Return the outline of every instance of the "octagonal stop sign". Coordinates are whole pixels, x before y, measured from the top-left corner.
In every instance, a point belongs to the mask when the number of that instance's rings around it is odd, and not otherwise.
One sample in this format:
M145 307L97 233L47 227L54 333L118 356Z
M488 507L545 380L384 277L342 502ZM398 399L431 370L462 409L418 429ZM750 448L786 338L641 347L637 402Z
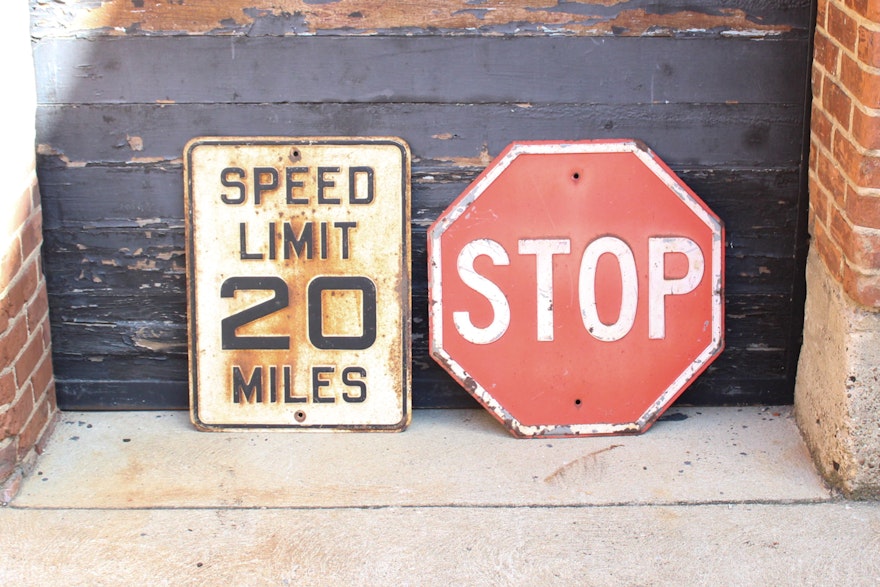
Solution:
M717 216L653 153L635 140L564 142L524 142L511 144L438 218L429 231L430 343L432 357L516 436L564 436L639 433L645 431L723 349L723 225Z

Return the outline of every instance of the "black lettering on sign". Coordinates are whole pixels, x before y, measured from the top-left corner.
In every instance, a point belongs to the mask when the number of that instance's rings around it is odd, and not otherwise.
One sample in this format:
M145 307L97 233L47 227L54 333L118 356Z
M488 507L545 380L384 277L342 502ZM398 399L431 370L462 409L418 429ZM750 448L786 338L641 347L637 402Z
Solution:
M263 398L262 371L262 366L254 367L253 371L249 380L245 382L245 378L239 366L233 366L232 373L233 403L242 403L242 397L245 403L261 403Z
M254 167L254 205L261 205L261 197L263 192L273 190L278 187L278 173L276 169L272 167ZM268 176L268 181L264 183L263 178Z
M375 284L368 278L363 276L318 276L309 283L307 292L308 314L308 334L310 342L315 348L326 350L360 350L369 348L375 342L377 317ZM358 336L323 335L323 306L322 293L327 290L354 290L362 292L361 299L362 334Z
M269 252L269 260L275 260L276 258L277 236L276 231L276 222L269 222L269 240L268 244Z
M339 173L340 169L339 167L318 167L317 180L317 198L318 204L338 204L342 201L338 198L332 198L326 197L324 193L326 188L336 187L335 181L325 177L325 174L330 173Z
M235 167L224 168L221 172L221 183L225 186L238 188L239 194L237 198L229 196L225 193L221 194L221 200L227 204L241 204L245 202L246 198L246 186L242 182L229 179L229 175L236 175L242 179L246 177L246 173L242 168Z
M340 229L342 238L341 249L341 259L349 259L349 230L357 227L357 222L334 222L334 227Z
M285 171L286 199L286 203L290 205L295 204L308 204L309 202L308 197L303 197L293 198L293 192L294 188L304 188L304 182L300 180L294 180L293 177L296 174L301 174L309 172L307 167L287 167Z
M307 396L300 396L294 395L291 383L291 365L285 365L283 370L284 390L284 403L304 403L308 400Z
M269 375L269 385L270 403L277 403L277 387L278 383L277 378L277 367L273 365L268 367Z
M263 258L263 253L249 253L247 250L247 224L242 222L240 225L240 258L243 260L257 260Z
M305 222L299 235L297 236L291 223L287 221L283 228L283 240L284 260L290 259L292 249L298 258L312 259L313 255L313 226L312 222Z
M369 204L373 201L374 195L374 170L370 167L362 167L358 166L349 168L349 203L355 205L362 205ZM366 175L366 195L359 195L357 192L357 180L359 174Z
M238 290L260 291L264 290L275 292L273 297L225 318L221 322L221 333L222 349L227 350L250 349L269 350L286 349L290 348L289 336L244 336L235 334L237 329L287 307L289 303L289 294L288 287L284 280L277 276L238 276L229 278L222 283L220 294L222 298L232 298Z
M314 366L312 369L312 398L314 403L335 403L335 396L322 396L320 392L322 387L329 387L331 383L329 379L322 378L321 375L326 374L331 374L335 372L335 367L331 366Z
M358 395L350 395L347 391L342 394L343 399L349 403L360 403L365 401L367 394L367 386L364 380L367 374L366 370L361 367L354 366L345 368L342 373L342 381L347 386L357 388L360 390ZM357 375L357 379L352 377Z

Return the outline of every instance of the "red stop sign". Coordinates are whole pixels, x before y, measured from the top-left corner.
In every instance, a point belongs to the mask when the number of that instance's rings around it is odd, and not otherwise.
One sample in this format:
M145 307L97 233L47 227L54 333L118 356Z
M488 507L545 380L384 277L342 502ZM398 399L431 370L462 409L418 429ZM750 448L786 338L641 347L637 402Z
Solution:
M652 152L633 140L513 143L445 210L428 231L431 356L517 436L562 436L643 433L723 349L723 225L717 216Z

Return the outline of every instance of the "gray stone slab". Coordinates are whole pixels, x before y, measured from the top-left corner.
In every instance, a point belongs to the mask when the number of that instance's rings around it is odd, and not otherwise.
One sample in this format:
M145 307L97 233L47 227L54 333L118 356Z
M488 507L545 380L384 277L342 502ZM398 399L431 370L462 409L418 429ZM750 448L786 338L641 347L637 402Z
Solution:
M828 500L831 495L816 474L787 406L740 408L676 408L642 436L527 440L515 439L483 410L420 410L414 414L411 428L400 434L268 432L198 433L191 425L185 412L65 413L36 469L13 504L25 508L326 508L463 506L518 507L590 505L749 503L753 502L804 503Z

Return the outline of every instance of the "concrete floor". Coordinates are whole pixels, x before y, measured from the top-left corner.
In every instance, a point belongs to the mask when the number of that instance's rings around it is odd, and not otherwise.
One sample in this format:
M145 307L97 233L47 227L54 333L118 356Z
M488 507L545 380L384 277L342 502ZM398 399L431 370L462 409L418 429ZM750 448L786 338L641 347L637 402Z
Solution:
M847 502L832 494L817 477L787 408L676 408L646 434L636 437L515 440L483 410L416 411L409 431L398 434L290 433L278 432L199 433L181 412L65 413L36 469L12 504L0 510L0 585L388 585L523 585L777 585L880 585L880 502Z

